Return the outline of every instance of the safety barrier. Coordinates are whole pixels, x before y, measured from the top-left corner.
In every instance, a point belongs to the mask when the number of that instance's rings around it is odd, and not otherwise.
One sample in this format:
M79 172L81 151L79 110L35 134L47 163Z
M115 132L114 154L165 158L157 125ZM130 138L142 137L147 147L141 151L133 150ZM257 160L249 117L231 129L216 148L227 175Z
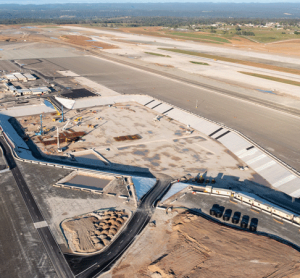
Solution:
M291 223L295 225L300 227L300 216L294 214L294 213L279 206L271 203L253 194L246 195L246 193L236 192L228 189L218 188L214 188L210 186L200 187L203 191L194 191L193 188L200 188L197 186L192 186L191 188L193 193L196 194L198 193L203 194L213 195L221 197L226 197L231 198L238 202L242 204L250 207L256 210L261 211L279 219L286 222ZM176 199L171 202L172 203L178 199Z

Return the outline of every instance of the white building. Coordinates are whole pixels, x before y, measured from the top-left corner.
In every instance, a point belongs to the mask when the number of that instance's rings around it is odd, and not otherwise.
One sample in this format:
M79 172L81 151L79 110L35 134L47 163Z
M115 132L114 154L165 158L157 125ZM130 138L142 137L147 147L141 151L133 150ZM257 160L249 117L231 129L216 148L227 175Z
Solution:
M8 90L13 93L17 90L13 85L9 86L8 85Z
M28 81L32 81L36 80L36 77L35 77L29 73L25 73L23 74L27 79Z
M18 81L18 78L13 74L9 74L4 76L8 81Z
M29 89L18 89L17 92L19 95L23 95L32 94L31 90Z
M39 88L30 88L31 91L33 95L43 94L44 91Z
M14 73L13 75L20 81L27 82L27 79L23 74L19 73Z

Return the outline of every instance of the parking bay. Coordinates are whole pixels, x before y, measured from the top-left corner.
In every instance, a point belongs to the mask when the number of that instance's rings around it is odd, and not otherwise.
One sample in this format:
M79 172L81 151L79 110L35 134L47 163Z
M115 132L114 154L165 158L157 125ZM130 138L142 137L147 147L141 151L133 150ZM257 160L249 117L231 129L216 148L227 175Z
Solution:
M249 231L249 226L252 220L257 219L257 231L274 235L300 246L299 227L285 221L281 221L264 212L255 210L248 206L235 201L233 202L227 197L223 197L215 195L203 194L195 194L189 193L182 197L183 198L178 198L176 202L172 203L173 207L186 207L192 209L200 210L204 213L208 215L210 214L210 210L215 206L219 206L224 208L224 212L227 210L232 210L232 214L228 222L223 220L223 214L219 219L215 216L211 216L213 219L232 226L240 227L241 221L244 216L249 216L249 221L247 230ZM232 223L232 217L235 212L240 212L240 217L239 221L236 225Z

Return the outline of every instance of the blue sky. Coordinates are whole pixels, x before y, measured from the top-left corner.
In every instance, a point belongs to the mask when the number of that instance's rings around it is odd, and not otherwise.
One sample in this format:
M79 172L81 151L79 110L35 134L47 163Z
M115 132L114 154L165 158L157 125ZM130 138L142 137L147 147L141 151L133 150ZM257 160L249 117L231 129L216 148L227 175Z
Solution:
M181 3L188 2L194 2L192 3L198 2L202 2L225 3L299 3L300 1L300 0L201 0L203 1L195 0L141 0L85 0L32 0L0 0L0 4L10 4L14 3L19 4L44 4L49 3L53 4L60 3L162 3L183 2Z

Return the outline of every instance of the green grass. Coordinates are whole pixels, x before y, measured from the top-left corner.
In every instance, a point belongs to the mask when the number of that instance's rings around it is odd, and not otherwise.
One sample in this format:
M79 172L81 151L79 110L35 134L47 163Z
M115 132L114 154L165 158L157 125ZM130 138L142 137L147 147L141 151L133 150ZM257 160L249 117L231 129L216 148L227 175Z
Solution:
M207 66L210 64L206 63L198 62L194 61L190 61L190 63L202 65L207 65Z
M192 51L183 50L179 49L161 48L158 49L165 50L178 53L186 54L195 56L207 58L211 59L224 61L236 63L240 61L240 60L230 58L214 55L206 54L198 52Z
M218 36L208 35L207 35L196 33L186 33L176 32L172 32L171 35L174 35L184 37L190 38L201 39L208 40L221 43L229 43L231 42L226 39Z
M158 56L162 57L166 57L171 58L171 56L167 55L165 55L157 53L149 52L145 52L146 54Z
M278 29L266 28L248 28L242 27L243 32L244 31L250 31L255 33L255 36L241 36L243 37L254 40L261 43L269 43L278 41L282 41L292 39L300 39L300 35L291 34L289 34L295 32L293 31L289 31L282 29L276 30ZM285 34L281 33L285 32Z
M266 75L258 74L247 72L240 71L239 73L240 73L251 76L265 79L278 82L287 84L291 85L300 86L300 82L295 81L286 79L279 78L271 76Z

